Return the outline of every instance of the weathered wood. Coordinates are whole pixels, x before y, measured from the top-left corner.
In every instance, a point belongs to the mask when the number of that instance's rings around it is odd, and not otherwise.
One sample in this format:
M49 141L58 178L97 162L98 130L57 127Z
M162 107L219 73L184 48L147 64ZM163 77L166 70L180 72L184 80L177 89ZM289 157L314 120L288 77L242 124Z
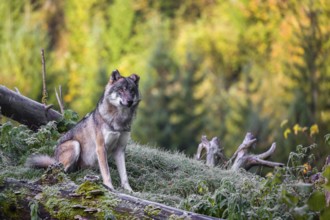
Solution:
M226 158L224 155L223 149L220 145L219 140L217 137L212 138L212 140L210 141L208 141L206 136L204 134L201 139L201 142L198 147L196 157L197 160L201 160L203 156L203 152L206 152L206 165L212 167L216 166L217 165L221 165L225 163L227 159Z
M59 89L59 93L55 87L55 92L56 96L60 109L62 116L64 113L64 105L62 93L62 88L60 84Z
M222 165L228 169L237 170L241 168L248 170L254 166L260 166L258 165L270 167L281 166L285 164L275 162L267 161L267 160L274 152L277 144L273 143L269 150L263 153L258 155L254 155L249 153L251 147L256 143L257 139L253 137L252 133L247 133L242 143L238 148L231 158L226 162L226 158L223 151L223 148L220 147L219 141L217 137L215 137L210 141L207 140L206 136L202 136L201 142L198 147L196 157L197 160L200 160L202 156L202 152L206 150L206 164L212 167L216 165Z
M58 121L63 117L60 113L54 110L49 107L37 102L9 89L4 86L0 85L0 102L1 114L18 122L26 125L30 128L34 130L38 129L41 125L45 125L50 121Z
M0 182L0 219L31 219L30 211L32 207L31 204L38 204L34 207L36 212L41 219L105 219L106 214L108 219L187 219L196 220L219 219L199 214L185 211L158 203L145 200L126 194L108 191L100 182L88 180L80 185L77 185L68 179L66 175L56 167L52 167L46 171L40 180L33 182L21 181L13 179L5 179Z
M267 161L266 159L270 157L274 152L276 148L276 143L273 143L269 150L263 153L258 155L250 154L249 153L250 148L256 143L257 139L253 137L252 133L247 133L242 143L230 159L227 164L227 168L229 165L231 170L237 170L243 168L246 170L248 170L254 166L259 166L259 165L263 166L272 167L280 166L284 166L284 164L282 163Z
M212 217L199 214L186 211L175 208L158 203L146 200L141 199L125 194L117 193L118 198L119 198L124 201L124 202L120 204L124 204L124 206L120 208L126 211L127 209L127 203L131 204L133 208L133 210L129 210L131 211L135 211L136 213L137 209L135 208L140 208L141 216L142 217L147 217L145 211L145 207L149 207L154 210L159 210L158 214L154 216L152 216L152 219L168 219L171 215L175 220L175 217L180 217L179 219L203 220L205 220L220 219L218 218ZM144 214L142 216L142 209Z

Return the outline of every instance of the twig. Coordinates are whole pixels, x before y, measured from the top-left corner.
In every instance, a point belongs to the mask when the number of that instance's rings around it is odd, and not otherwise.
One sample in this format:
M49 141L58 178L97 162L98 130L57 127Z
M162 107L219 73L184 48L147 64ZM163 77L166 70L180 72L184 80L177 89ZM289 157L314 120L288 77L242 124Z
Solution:
M53 104L52 104L45 106L45 110L47 111L53 107Z
M45 106L47 103L47 98L48 96L46 86L46 69L45 62L44 49L41 49L42 66L42 70L43 86L42 102Z
M60 109L62 116L64 113L64 104L62 96L62 89L60 84L59 88L59 92L58 94L56 87L55 89L55 93Z
M16 87L15 86L15 91L19 94L21 94L18 88Z

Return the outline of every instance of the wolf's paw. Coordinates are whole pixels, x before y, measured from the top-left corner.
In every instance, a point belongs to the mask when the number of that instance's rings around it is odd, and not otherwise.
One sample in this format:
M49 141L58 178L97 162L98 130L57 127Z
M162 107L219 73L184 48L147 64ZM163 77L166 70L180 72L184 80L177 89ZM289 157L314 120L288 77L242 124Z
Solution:
M126 184L121 187L123 188L130 193L133 193L134 192L130 186L129 184Z
M103 182L103 185L109 190L113 192L116 192L112 184L108 182Z

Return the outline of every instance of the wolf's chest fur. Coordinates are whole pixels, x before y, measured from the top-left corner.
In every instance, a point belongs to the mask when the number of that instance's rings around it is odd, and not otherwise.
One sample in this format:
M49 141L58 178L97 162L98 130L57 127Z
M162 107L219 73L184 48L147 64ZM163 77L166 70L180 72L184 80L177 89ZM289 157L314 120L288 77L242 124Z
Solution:
M128 140L130 133L131 132L123 132L107 130L103 130L102 133L103 134L105 147L108 153L110 153L119 149L120 150L119 148L121 148L125 149L126 144Z
M134 116L134 112L135 108L133 109L124 109L126 108L118 109L111 105L103 106L105 105L100 105L99 109L101 117L102 117L105 122L109 127L109 131L120 131L118 132L126 131L130 131L131 127L131 123Z
M92 135L93 131L90 131L90 139L86 142L81 144L81 163L80 167L93 166L97 166L97 157L96 148L98 142L102 142L106 152L109 157L115 152L120 151L124 151L128 140L130 135L130 131L116 131L111 128L113 124L109 125L105 123L101 123L100 129L96 130L100 133ZM102 140L98 140L99 137Z
M121 111L113 112L107 117L105 118L105 122L106 122L102 127L102 135L104 139L104 144L106 149L108 153L118 150L118 148L123 148L123 151L124 150L128 140L130 134L130 130L132 118L131 110L129 109L122 109ZM107 116L107 114L104 115Z

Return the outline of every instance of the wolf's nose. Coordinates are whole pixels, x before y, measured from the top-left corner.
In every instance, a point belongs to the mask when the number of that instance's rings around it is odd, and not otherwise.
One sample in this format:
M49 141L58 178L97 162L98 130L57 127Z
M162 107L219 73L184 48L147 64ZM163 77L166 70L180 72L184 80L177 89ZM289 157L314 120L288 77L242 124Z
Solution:
M134 101L127 101L127 105L128 107L132 106L133 102Z

